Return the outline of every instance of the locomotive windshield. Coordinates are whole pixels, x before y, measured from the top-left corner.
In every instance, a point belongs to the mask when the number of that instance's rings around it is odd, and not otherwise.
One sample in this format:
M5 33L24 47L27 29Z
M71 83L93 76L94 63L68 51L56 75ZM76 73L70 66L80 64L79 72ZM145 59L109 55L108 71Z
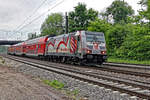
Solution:
M86 32L86 41L89 42L97 42L104 43L105 42L104 35L103 33L93 32Z

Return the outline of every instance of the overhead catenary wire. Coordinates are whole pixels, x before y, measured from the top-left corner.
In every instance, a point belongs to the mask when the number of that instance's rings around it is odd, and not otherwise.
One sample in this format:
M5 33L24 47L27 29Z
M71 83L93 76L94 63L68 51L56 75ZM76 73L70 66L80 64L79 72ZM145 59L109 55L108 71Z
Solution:
M18 26L17 27L15 30L19 29L21 26L25 24L27 20L28 20L41 8L46 2L47 1L49 0L44 0L32 13L32 14L27 17L23 22L24 23L22 23Z
M20 31L24 28L32 23L41 17L45 15L45 14L53 9L65 1L63 0L60 1L60 2L55 5L51 8L44 12L42 14L31 21L19 29L18 31Z

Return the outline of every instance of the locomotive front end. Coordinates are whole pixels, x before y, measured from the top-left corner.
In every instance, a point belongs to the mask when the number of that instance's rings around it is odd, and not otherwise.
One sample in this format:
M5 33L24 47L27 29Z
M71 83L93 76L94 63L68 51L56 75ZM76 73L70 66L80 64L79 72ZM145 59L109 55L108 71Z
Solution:
M106 45L104 33L100 32L87 32L86 30L85 34L86 40L85 38L86 44L85 43L86 47L86 56L85 54L87 61L87 62L101 64L107 59L106 50Z

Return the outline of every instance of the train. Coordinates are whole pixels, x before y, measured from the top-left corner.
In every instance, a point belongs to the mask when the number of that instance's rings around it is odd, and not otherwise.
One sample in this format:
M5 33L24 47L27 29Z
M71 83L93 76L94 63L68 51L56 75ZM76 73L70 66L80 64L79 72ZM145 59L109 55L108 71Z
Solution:
M54 36L49 35L25 41L8 47L8 54L13 55L23 56L36 57L42 59L44 59L55 62L70 63L83 65L81 64L97 64L101 65L102 63L106 61L107 57L106 49L106 45L104 33L100 32L81 31L76 31L76 32Z

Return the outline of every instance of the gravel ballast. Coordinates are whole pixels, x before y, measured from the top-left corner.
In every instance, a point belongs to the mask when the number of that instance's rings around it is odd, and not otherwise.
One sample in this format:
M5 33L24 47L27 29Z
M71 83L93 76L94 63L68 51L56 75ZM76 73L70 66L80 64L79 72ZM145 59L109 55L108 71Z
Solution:
M70 96L70 94L65 91L73 91L77 90L79 92L73 98L77 100L109 100L139 100L138 98L133 96L129 96L128 94L117 92L119 91L114 91L110 89L107 89L103 87L98 86L81 81L67 76L58 74L53 72L47 71L42 69L36 68L32 66L21 63L5 58L5 65L9 66L16 70L18 72L19 72L23 73L27 75L31 75L33 77L37 77L41 79L52 80L57 80L65 84L64 90L60 91L68 96ZM31 100L33 100L32 98Z

